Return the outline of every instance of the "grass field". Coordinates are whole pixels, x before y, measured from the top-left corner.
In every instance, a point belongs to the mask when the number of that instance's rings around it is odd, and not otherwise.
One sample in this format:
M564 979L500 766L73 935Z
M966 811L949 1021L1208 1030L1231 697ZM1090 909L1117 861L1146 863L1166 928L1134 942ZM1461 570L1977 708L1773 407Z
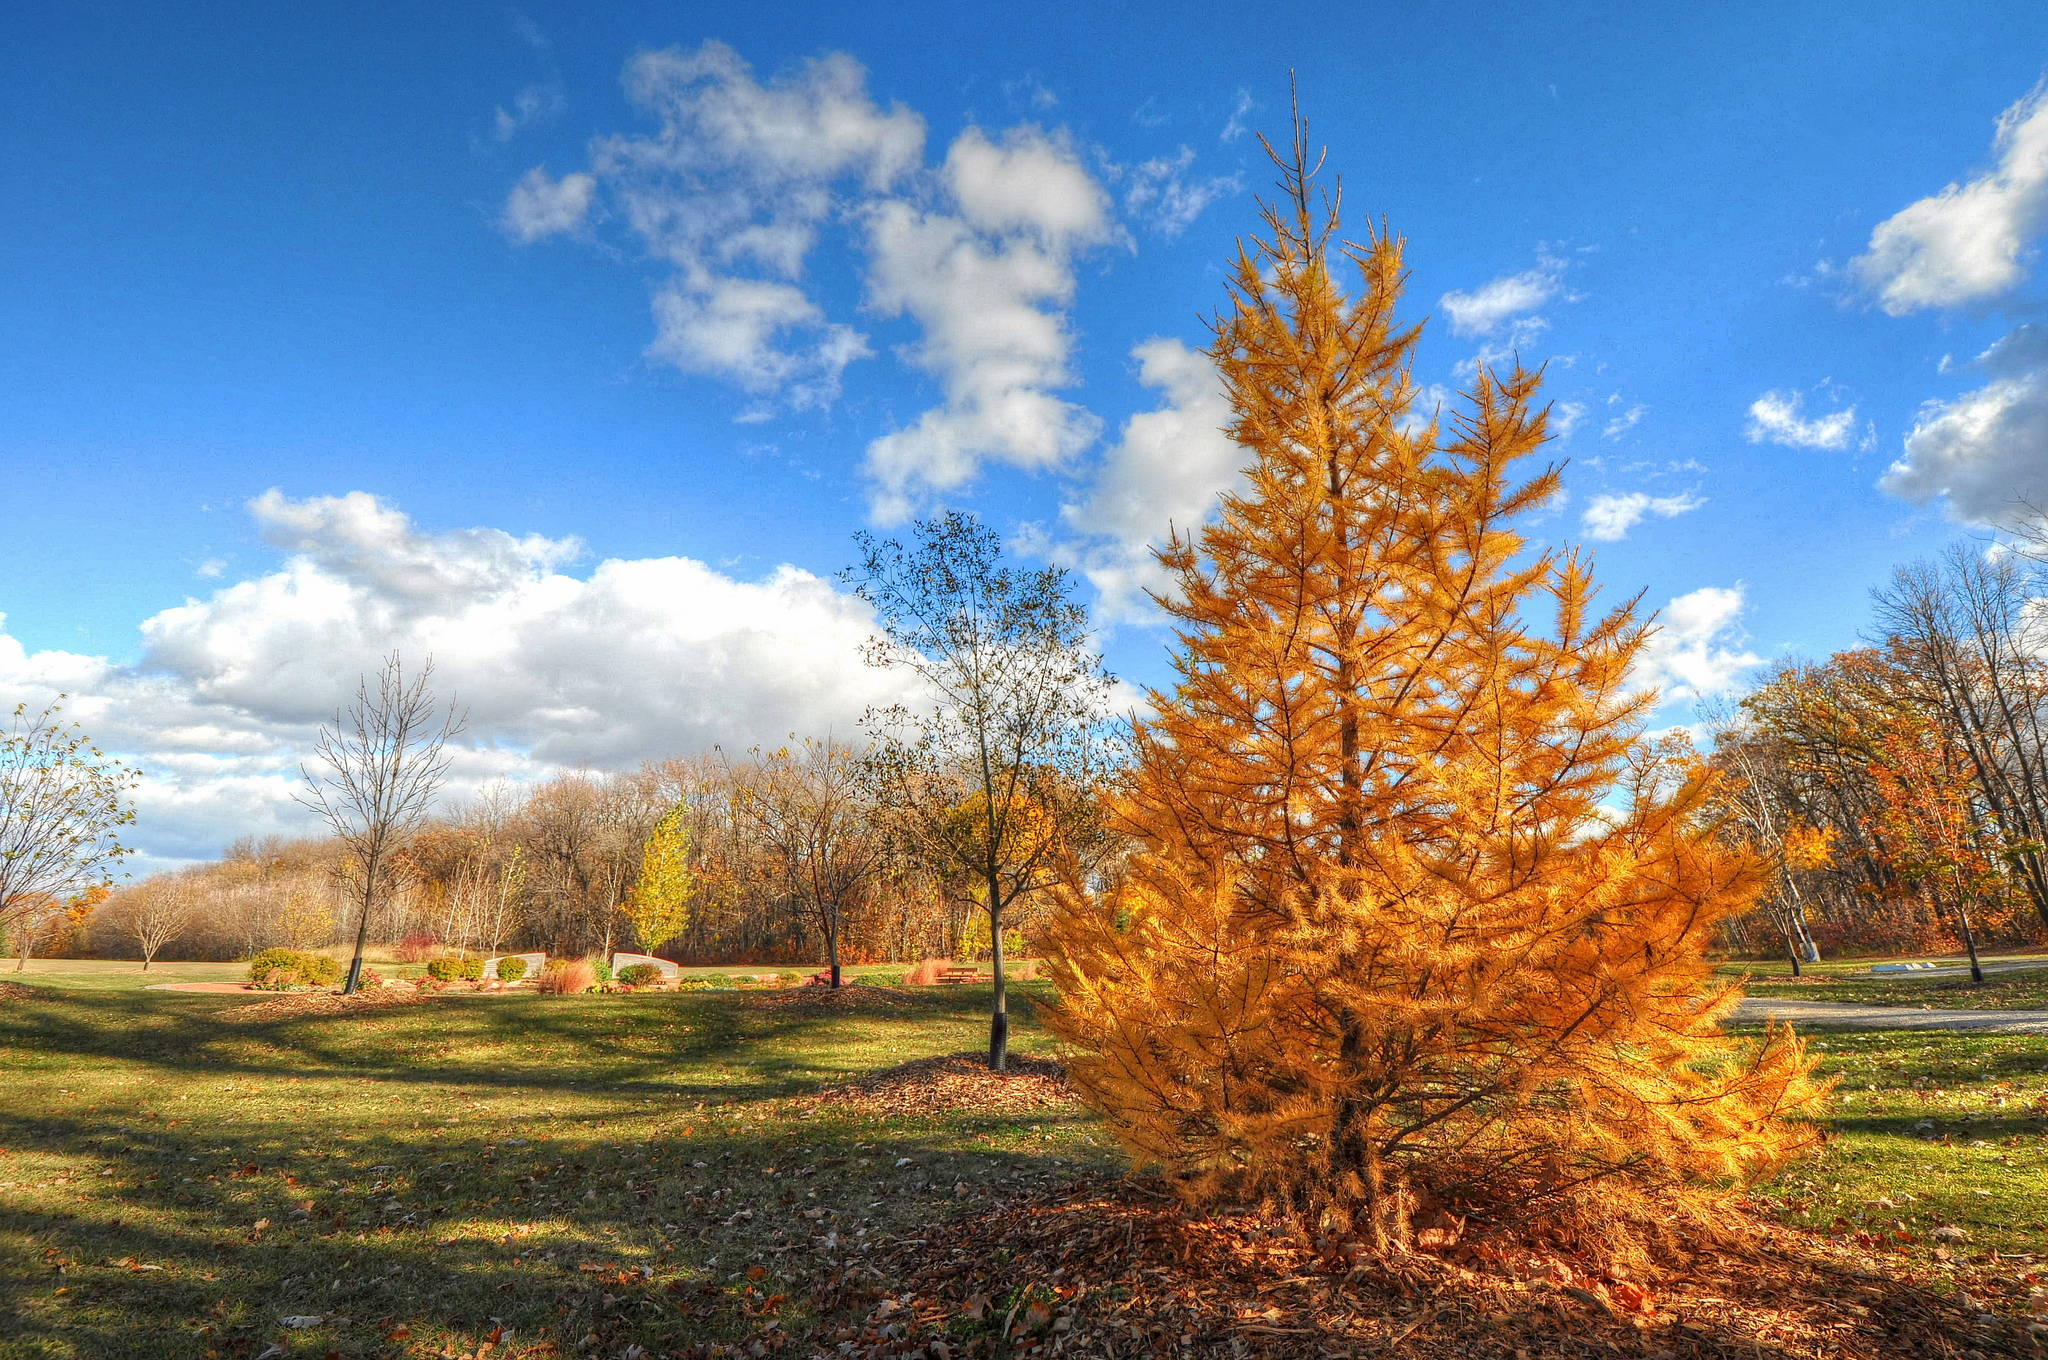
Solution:
M1999 955L1999 961L2034 965L2021 970L1988 972L1984 985L1972 985L1967 976L1927 978L1906 974L1872 974L1871 965L1882 960L1829 961L1804 968L1804 976L1795 979L1784 961L1726 964L1717 971L1727 979L1747 979L1747 992L1756 997L1956 1009L2048 1009L2048 958ZM1946 966L1967 967L1967 959L1945 958L1924 960Z
M750 1341L802 1328L826 1263L983 1205L1010 1189L1121 1165L1077 1108L892 1113L809 1101L820 1086L918 1057L973 1048L985 1032L986 988L921 992L897 1004L829 1013L728 993L565 998L459 996L338 1017L234 1025L219 1018L247 998L96 988L50 976L63 987L0 1009L0 1357L205 1357L469 1355L500 1329L568 1355L664 1354L691 1340ZM1826 1069L1840 1077L1834 1135L1825 1152L1761 1192L1767 1212L1929 1262L1942 1225L1968 1234L1942 1250L2048 1253L2048 1038L1873 1034L1822 1036ZM1047 1051L1027 1004L1044 984L1017 986L1016 1049Z
M602 1332L609 1357L630 1344L666 1347L682 1337L746 1337L800 1304L773 1298L791 1252L834 1230L852 1252L869 1236L897 1235L1034 1178L1112 1164L1072 1107L1002 1116L967 1110L912 1120L799 1109L791 1098L852 1075L970 1046L985 1032L986 987L922 993L882 1014L824 1014L760 1007L735 994L446 998L343 1017L244 1026L214 1018L246 997L70 989L0 1009L0 1357L251 1355L279 1342L293 1355L409 1355L472 1350L497 1327L563 1344ZM1044 1046L1024 1004L1015 1022L1017 1052ZM286 1329L281 1317L324 1319ZM632 1285L632 1316L616 1304Z

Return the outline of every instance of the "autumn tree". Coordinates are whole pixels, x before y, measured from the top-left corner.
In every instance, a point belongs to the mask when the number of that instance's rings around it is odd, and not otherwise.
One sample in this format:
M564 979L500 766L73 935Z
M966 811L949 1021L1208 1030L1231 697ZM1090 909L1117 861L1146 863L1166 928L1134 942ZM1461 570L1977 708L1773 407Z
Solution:
M111 885L113 867L131 851L118 838L135 817L129 798L136 774L97 748L77 723L62 720L62 695L38 712L18 703L0 740L0 931L15 937L19 972L46 923L61 917L67 902Z
M842 986L841 940L847 916L861 905L883 869L887 847L868 796L862 751L827 736L757 754L739 806L776 864L783 887L825 939L831 987Z
M691 903L699 887L699 876L693 864L688 803L679 801L655 826L643 845L638 878L624 900L622 910L634 927L641 946L650 952L682 933L689 923Z
M902 824L944 876L973 878L991 927L994 983L988 1064L1004 1070L1008 1030L1003 941L1004 913L1013 903L1047 885L1059 854L1086 836L1094 812L1089 793L1102 761L1099 735L1110 679L1093 648L1086 611L1072 599L1067 574L1058 567L1022 572L1003 563L1001 538L971 515L952 511L914 525L915 546L859 535L862 563L853 577L856 594L873 607L879 632L865 652L870 664L908 670L923 690L919 706L899 705L866 715L876 745L870 769L884 799L902 812Z
M1589 562L1575 553L1534 549L1511 524L1558 497L1558 469L1519 470L1548 438L1537 373L1480 369L1452 429L1416 411L1410 362L1420 328L1398 325L1403 243L1381 229L1356 246L1338 239L1338 196L1321 192L1299 127L1261 238L1239 251L1212 349L1250 465L1213 526L1173 537L1161 557L1175 588L1157 599L1178 625L1177 684L1154 694L1111 814L1139 845L1114 886L1069 871L1049 930L1061 1000L1046 1021L1075 1051L1070 1076L1138 1164L1158 1165L1190 1199L1269 1200L1321 1230L1394 1251L1425 1226L1441 1235L1538 1221L1595 1257L1631 1253L1677 1209L1709 1222L1713 1188L1769 1169L1807 1136L1786 1118L1813 1098L1806 1059L1787 1033L1744 1044L1721 1033L1736 995L1715 983L1703 953L1717 921L1756 897L1764 866L1717 841L1702 815L1704 780L1642 742L1651 697L1629 683L1649 630L1630 605L1596 615ZM1347 296L1333 269L1355 266L1358 291Z

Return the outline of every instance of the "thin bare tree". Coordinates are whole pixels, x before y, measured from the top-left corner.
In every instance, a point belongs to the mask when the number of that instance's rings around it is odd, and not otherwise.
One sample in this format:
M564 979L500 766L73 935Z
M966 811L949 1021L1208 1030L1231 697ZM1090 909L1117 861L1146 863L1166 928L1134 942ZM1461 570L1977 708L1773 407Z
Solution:
M130 893L119 918L122 929L134 939L142 956L142 971L147 971L158 953L184 933L193 923L199 904L199 888L195 881L182 873L162 877Z
M887 847L868 796L862 752L829 737L757 755L738 806L769 850L786 890L825 938L831 987L842 986L841 939L848 914L860 906L884 866Z
M434 669L431 657L409 678L398 653L394 651L385 661L374 693L364 675L354 701L320 732L314 747L321 774L301 766L308 788L298 796L301 803L321 815L351 853L359 901L354 950L343 993L352 994L358 987L370 918L382 873L423 822L449 766L448 742L462 731L465 719L452 700L438 719L430 683Z

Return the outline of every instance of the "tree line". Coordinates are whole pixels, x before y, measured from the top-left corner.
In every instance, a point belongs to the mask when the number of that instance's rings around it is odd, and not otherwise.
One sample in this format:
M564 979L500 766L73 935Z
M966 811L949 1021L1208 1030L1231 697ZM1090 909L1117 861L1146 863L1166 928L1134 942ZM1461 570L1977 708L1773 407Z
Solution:
M1756 849L1772 866L1758 910L1727 924L1726 940L1739 951L1788 953L1796 965L1833 952L1968 951L1974 969L1979 946L2037 944L2048 938L2048 622L2040 604L2048 589L2039 560L2025 552L1958 543L1937 557L1901 567L1874 595L1872 640L1819 662L1782 663L1711 726L1723 833Z

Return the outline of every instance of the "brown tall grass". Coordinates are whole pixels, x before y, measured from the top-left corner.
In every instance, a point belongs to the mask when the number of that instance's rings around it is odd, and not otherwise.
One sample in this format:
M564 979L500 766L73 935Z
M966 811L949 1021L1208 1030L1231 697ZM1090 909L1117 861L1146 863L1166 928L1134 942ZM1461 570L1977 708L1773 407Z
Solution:
M538 982L538 991L547 994L561 995L580 994L596 984L596 971L588 960L576 959L556 964L550 964Z

